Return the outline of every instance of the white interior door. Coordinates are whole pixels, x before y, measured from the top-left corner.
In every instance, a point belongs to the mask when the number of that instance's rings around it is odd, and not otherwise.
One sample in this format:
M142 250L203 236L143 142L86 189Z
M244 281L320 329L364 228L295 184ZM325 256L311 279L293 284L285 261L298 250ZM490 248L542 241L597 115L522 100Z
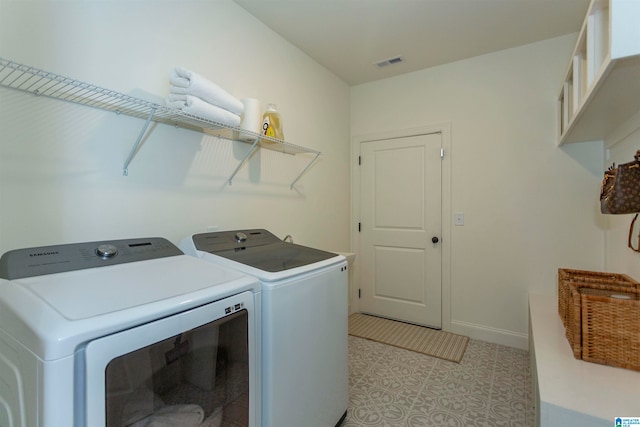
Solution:
M441 158L442 138L440 133L435 133L398 138L361 142L361 237L361 291L360 308L362 312L438 328L442 327L442 256L441 243L442 187Z

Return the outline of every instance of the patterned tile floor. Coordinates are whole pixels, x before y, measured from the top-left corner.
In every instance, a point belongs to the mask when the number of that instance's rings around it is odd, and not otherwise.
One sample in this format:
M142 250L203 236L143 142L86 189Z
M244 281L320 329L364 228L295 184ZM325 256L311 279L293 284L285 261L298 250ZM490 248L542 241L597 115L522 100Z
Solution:
M439 359L360 338L349 336L350 406L343 427L399 427L403 426L428 427L432 426L443 427L530 427L534 425L534 415L530 379L528 352L513 348L475 340L471 340L460 364Z

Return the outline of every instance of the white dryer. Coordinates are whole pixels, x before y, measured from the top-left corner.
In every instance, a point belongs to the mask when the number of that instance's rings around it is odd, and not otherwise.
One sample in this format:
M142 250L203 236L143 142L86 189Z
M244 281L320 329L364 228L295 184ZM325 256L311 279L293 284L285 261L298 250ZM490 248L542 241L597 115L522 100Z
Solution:
M185 255L174 245L161 237L72 244L22 249L7 252L0 259L0 427L55 427L59 426L112 427L154 425L208 426L233 425L260 427L260 283L253 277Z
M264 427L332 427L340 425L346 417L348 403L348 276L346 259L341 255L282 241L267 230L254 229L198 234L186 237L179 246L184 252L222 266L229 267L258 278L262 286L262 421Z

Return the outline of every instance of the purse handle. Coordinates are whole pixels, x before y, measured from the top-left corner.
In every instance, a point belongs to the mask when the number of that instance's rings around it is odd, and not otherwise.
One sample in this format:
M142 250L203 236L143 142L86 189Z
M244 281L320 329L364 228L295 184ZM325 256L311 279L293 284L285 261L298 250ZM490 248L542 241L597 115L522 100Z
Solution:
M635 223L639 215L637 212L631 222L628 238L628 247L634 251L636 252L640 252L640 232L638 235L638 247L637 249L633 247L632 242L632 236ZM640 150L637 150L636 154L634 155L635 161L640 163Z
M631 223L629 231L628 240L628 247L631 249L636 252L640 252L640 234L639 232L638 239L638 247L637 249L633 247L632 242L632 236L634 228L634 226L639 214L637 213L636 213ZM638 153L640 154L640 150Z

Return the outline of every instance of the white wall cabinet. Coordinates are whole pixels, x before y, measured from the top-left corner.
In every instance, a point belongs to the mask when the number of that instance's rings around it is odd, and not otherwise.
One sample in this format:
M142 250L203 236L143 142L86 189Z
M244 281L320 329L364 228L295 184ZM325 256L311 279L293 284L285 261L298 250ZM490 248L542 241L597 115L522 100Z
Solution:
M592 0L589 7L565 75L558 102L558 145L574 142L602 140L610 133L640 109L640 0Z
M311 160L291 183L291 189L301 177L317 159L321 152L299 146L277 139L225 125L175 109L107 89L91 84L11 61L0 57L0 85L39 96L43 96L136 117L146 120L123 166L123 174L127 176L129 165L138 150L141 141L151 121L199 131L226 139L251 143L252 148L239 163L227 182L231 184L235 175L257 148L263 148L289 154L311 154Z

